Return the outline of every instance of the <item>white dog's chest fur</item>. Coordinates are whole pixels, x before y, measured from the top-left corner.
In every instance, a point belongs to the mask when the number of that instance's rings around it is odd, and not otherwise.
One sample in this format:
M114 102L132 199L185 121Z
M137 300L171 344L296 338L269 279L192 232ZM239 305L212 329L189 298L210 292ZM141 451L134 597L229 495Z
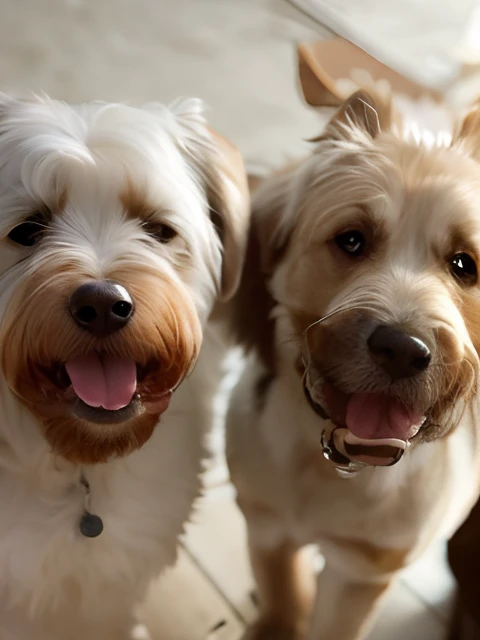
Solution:
M92 619L105 619L111 613L115 616L132 602L147 582L175 559L177 538L190 511L192 501L198 493L200 468L203 451L202 417L193 410L195 387L195 373L178 391L168 412L157 427L152 437L142 449L123 459L84 469L91 488L91 511L102 518L105 530L98 538L89 539L81 535L78 524L84 508L84 491L79 482L79 470L64 461L52 457L41 439L33 436L34 423L22 425L31 432L29 457L16 463L11 451L3 450L0 471L0 502L3 508L0 523L0 620L4 620L2 605L18 604L24 612L26 607L41 621L75 603ZM38 452L32 451L34 441Z

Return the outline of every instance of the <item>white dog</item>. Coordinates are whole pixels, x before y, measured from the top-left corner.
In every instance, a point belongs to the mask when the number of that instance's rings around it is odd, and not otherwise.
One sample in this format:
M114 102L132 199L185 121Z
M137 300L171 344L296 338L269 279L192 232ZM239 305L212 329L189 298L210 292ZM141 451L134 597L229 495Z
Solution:
M0 356L0 640L116 640L129 637L135 603L143 596L150 579L175 560L177 541L199 488L204 433L199 410L203 397L200 371L184 381L196 361L202 341L202 330L217 296L228 298L234 291L241 268L248 217L248 197L241 158L234 148L207 129L198 100L182 101L171 109L156 104L141 109L96 103L75 107L43 98L23 102L1 96L0 103Z

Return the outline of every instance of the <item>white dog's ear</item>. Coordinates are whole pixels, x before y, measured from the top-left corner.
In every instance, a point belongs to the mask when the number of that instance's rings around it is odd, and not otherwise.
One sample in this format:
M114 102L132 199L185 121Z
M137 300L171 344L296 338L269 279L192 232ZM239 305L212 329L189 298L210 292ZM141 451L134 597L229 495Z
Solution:
M223 246L222 283L220 299L226 301L235 293L241 277L247 243L250 218L250 197L247 179L242 157L237 148L223 137L214 131L210 130L215 146L215 154L211 159L211 164L204 167L211 220L219 233Z
M460 124L457 131L453 137L452 146L461 148L463 150L469 155L478 161L480 161L480 99L478 99L470 109Z
M193 163L196 172L205 189L212 221L222 241L223 247L222 277L219 299L223 301L227 300L233 295L239 284L246 250L250 216L250 202L247 178L241 154L235 146L217 133L207 127L203 114L204 108L202 101L194 100L181 100L172 109L180 129L178 133L181 147L186 153L187 162Z

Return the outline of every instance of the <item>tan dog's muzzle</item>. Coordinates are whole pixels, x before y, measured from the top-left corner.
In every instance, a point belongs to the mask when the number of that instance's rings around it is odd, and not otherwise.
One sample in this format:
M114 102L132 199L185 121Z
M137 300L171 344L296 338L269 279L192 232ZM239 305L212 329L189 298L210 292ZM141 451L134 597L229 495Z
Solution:
M410 442L394 438L373 439L359 438L344 427L334 425L323 407L314 401L306 385L304 385L305 394L311 407L318 416L334 427L327 427L322 430L321 443L324 457L332 463L342 475L349 475L357 473L362 469L368 466L376 466L385 467L392 466L401 460L406 449L410 446Z

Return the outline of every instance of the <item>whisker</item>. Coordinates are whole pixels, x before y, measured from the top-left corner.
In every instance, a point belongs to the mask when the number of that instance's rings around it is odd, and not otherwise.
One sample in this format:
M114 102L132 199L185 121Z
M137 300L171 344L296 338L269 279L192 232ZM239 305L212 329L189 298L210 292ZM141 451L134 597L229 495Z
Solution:
M324 322L334 316L347 311L362 310L367 311L371 311L371 306L367 307L365 306L348 304L343 306L338 307L332 311L313 322L304 330L303 335L305 336L308 331L315 326Z

